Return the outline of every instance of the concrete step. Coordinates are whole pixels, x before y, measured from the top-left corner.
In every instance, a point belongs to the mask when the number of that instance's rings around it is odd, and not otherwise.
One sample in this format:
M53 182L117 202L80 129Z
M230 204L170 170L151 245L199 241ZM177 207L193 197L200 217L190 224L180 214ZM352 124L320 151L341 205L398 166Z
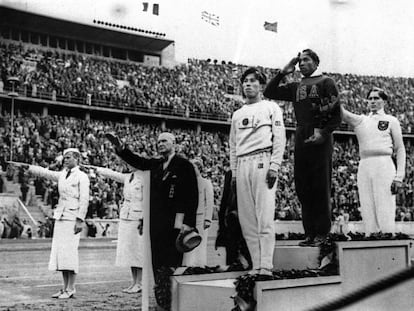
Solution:
M21 193L20 188L20 184L16 183L12 182L14 181L8 181L5 177L4 179L4 188L6 193L11 193L20 195L19 194Z
M276 280L256 282L253 295L257 301L256 311L286 310L297 311L307 310L319 304L352 292L392 274L403 270L410 266L411 240L383 240L381 241L353 241L337 243L337 253L339 265L339 275L311 277L305 278ZM228 311L234 307L234 302L230 297L235 294L235 281L240 272L197 275L181 275L172 277L172 311L209 310ZM412 310L412 299L401 299L401 297L411 297L414 287L414 280L399 285L382 295L377 295L372 299L366 299L362 303L344 309L348 311L383 310L391 310L390 307L396 310ZM276 245L275 252L275 269L303 269L309 264L310 268L314 267L319 253L318 248L306 247L300 247L296 245L289 245L290 241L287 241L286 245Z
M178 276L174 277L173 285L179 292L179 297L173 297L173 306L172 310L230 310L234 307L233 300L229 298L235 293L235 282L237 277L247 272L227 272L221 273L200 275ZM315 247L298 247L298 241L276 241L276 245L273 258L274 270L285 270L296 269L300 270L307 269L315 269L319 267L318 259L319 253L319 248ZM192 299L197 296L201 299Z
M26 206L26 207L33 218L37 221L42 221L42 223L45 219L45 216L43 212L38 208L40 207L32 206Z
M299 247L298 244L299 241L287 241L284 244L282 240L281 242L277 242L274 253L273 257L273 261L274 269L284 270L297 269L301 270L306 269L315 269L319 267L319 263L318 259L319 253L319 247Z

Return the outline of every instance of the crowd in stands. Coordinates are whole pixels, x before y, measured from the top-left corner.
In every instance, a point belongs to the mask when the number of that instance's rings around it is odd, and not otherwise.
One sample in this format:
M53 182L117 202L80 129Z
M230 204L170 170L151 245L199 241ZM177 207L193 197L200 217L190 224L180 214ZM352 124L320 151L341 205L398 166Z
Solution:
M42 117L37 114L19 113L16 119L14 133L14 160L44 166L53 169L60 169L63 149L70 147L77 147L81 150L84 164L106 167L119 171L126 171L127 167L116 155L113 147L103 134L113 130L136 152L148 156L156 156L156 139L162 128L153 124L126 124L109 121L93 120L86 121L80 118L52 115ZM189 158L202 157L206 168L204 175L212 180L215 196L215 202L217 207L221 196L224 172L228 168L229 158L228 135L221 132L203 131L197 133L193 129L172 129L177 138L178 152ZM335 149L333 161L333 180L332 195L333 215L338 216L342 210L349 214L349 220L361 220L356 182L356 177L358 162L358 151L356 142L350 137L345 140L335 142ZM87 170L91 181L90 192L90 202L87 218L113 219L118 217L119 207L122 201L122 185L97 175L93 170ZM301 220L300 206L294 190L293 169L293 135L289 135L284 160L279 177L275 218L282 220ZM43 197L46 203L54 207L58 199L56 185L44 179L30 177L21 172L17 173L10 169L6 162L9 158L10 126L0 127L0 166L11 179L15 174L21 184L22 199L27 203L29 191L22 191L28 187L33 187L35 192ZM413 221L413 199L414 165L412 157L407 157L406 177L403 189L397 194L398 211L395 219L403 221ZM407 153L411 155L414 151L410 143L406 143ZM47 237L48 228L42 234Z
M20 79L19 92L22 96L88 105L105 106L122 109L206 119L230 120L232 114L241 104L239 77L245 66L217 61L189 59L187 63L170 68L145 66L141 64L64 51L50 50L17 43L3 42L0 46L0 94L8 91L7 77L16 76ZM57 170L61 168L62 150L69 147L78 147L82 152L84 164L106 167L119 171L126 171L127 167L115 154L113 147L105 138L104 133L114 130L135 152L148 156L156 156L156 138L162 129L156 124L123 124L110 121L86 120L78 118L53 115L43 116L19 111L14 123L13 148L13 160L38 165ZM366 113L365 96L372 85L386 89L390 96L390 102L385 109L399 119L404 133L413 133L414 80L409 78L379 77L329 73L336 80L344 101L349 110L359 113ZM228 135L221 131L199 131L181 128L172 130L177 137L178 152L189 158L202 157L206 168L204 175L212 180L217 207L221 196L224 173L228 168L229 162ZM358 164L358 146L351 136L335 141L332 196L333 219L345 213L350 220L361 220L356 179ZM46 204L54 207L59 199L56 184L46 180L27 176L22 172L14 171L6 162L10 156L11 135L10 116L5 113L0 117L0 165L8 178L16 178L20 184L21 198L25 204L32 204L33 195L40 195ZM91 183L88 218L117 219L122 198L122 185L97 175L93 170L88 170ZM277 190L275 218L282 220L301 220L301 209L294 190L293 171L293 134L288 139L284 162L280 172ZM408 156L404 186L396 196L397 206L396 221L414 221L414 202L413 193L414 170L412 157ZM284 118L286 126L294 126L295 120L292 104L279 101L284 111ZM52 231L51 219L47 218L40 226L38 236L49 237ZM275 74L275 69L261 68L269 78ZM408 139L406 143L407 154L413 154L413 147ZM297 72L285 79L292 81L300 78Z
M5 238L20 238L23 232L24 225L16 214L9 218L7 215L2 215L0 218L0 239Z
M43 238L48 238L52 237L53 229L54 224L52 218L46 217L46 221L38 221L37 232L33 232L32 226L25 220L21 221L18 215L13 215L9 217L8 215L3 215L0 218L0 239L15 239L17 238L30 239L34 237Z
M18 76L21 83L19 91L24 96L77 103L137 110L144 112L161 113L189 117L210 119L229 120L234 110L240 106L240 85L238 79L245 66L217 61L189 59L187 63L170 68L145 66L139 63L122 61L64 51L39 49L35 46L9 42L0 44L1 77L3 85L7 87L7 76ZM386 109L400 120L404 132L413 133L414 113L413 109L414 95L414 79L408 78L382 77L329 73L337 82L345 102L350 110L359 113L367 112L365 101L367 92L372 85L386 89L390 95L390 101ZM291 103L280 103L284 107L285 123L293 127L295 120ZM275 73L275 69L261 68L270 79ZM286 79L295 80L300 76L297 72ZM347 129L345 124L343 129Z

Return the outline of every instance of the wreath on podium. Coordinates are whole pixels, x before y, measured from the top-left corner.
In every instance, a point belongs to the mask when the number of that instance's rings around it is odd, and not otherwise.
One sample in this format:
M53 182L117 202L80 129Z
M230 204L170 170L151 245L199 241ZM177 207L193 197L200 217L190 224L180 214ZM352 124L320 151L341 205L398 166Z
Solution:
M272 276L258 275L259 274L251 275L248 274L238 277L235 283L236 287L236 293L233 297L235 306L231 311L255 311L256 301L253 294L256 281L278 280L285 279L292 279L323 276L339 275L339 265L336 252L336 242L343 241L361 241L384 240L394 240L409 239L408 235L401 233L397 233L394 235L390 233L377 233L367 236L363 233L356 232L356 233L349 232L347 235L330 233L324 242L320 245L318 258L319 264L319 268L315 269L295 270L297 269L285 270L274 270ZM289 233L287 240L301 238L301 234L293 234ZM277 237L277 240L286 240L283 234Z
M401 233L392 234L390 233L377 233L367 236L363 233L355 232L357 233L349 232L347 235L330 233L319 248L319 254L318 258L319 264L319 269L311 269L299 270L295 269L287 270L274 270L272 276L253 274L255 275L246 274L237 278L235 283L236 287L236 294L232 297L236 306L231 311L254 311L256 304L253 293L256 281L277 280L336 275L339 275L339 265L336 252L336 242L343 241L361 241L384 240L395 240L410 239L408 235ZM170 310L171 306L171 277L174 273L176 269L164 267L160 269L156 275L156 284L154 288L155 296L158 304L166 310ZM244 271L242 265L232 265L224 270L222 266L206 267L187 267L181 275L190 275L216 273L234 271ZM283 234L276 235L276 240L299 240L304 239L304 235L300 233L289 233L287 237Z

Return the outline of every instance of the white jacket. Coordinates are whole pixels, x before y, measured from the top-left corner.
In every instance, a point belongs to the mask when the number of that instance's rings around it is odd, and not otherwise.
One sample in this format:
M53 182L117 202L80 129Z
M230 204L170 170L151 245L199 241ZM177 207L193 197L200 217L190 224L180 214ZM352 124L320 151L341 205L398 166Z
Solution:
M124 184L123 191L124 201L120 209L119 218L125 220L140 220L143 216L142 206L143 200L143 180L140 171L136 171L132 173L120 173L107 168L97 168L97 172L103 176ZM132 175L134 175L132 181L130 181Z
M61 171L52 171L39 166L29 165L29 171L34 175L52 180L58 182L59 200L53 214L53 218L59 220L75 220L78 218L84 220L87 213L89 202L89 178L84 172L80 171L78 166L72 168L70 176L66 178L68 171L66 168Z
M233 113L229 138L230 154L230 167L234 176L236 176L237 166L237 157L244 156L258 151L267 149L271 150L270 168L277 171L282 162L286 143L286 137L282 110L276 103L266 100L262 100L256 103L244 105Z

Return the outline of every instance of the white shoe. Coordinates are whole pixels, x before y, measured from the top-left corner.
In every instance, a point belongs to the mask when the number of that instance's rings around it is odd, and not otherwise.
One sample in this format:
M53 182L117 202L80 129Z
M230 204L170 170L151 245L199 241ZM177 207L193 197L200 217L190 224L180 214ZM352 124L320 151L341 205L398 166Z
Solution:
M74 289L71 291L67 291L69 290L64 291L58 298L59 299L66 299L73 298L75 293L76 293L76 290Z
M254 275L259 273L260 269L253 269L251 270L250 270L246 273L249 275Z
M126 292L132 294L141 292L142 288L142 286L137 284L138 285L135 285Z
M58 290L60 291L56 293L51 296L51 298L57 298L64 293L64 290L62 289L60 290Z
M122 289L122 292L126 293L130 293L129 292L133 286L129 286L128 288Z
M265 268L261 268L258 272L259 275L269 276L273 276L273 273L271 269Z

